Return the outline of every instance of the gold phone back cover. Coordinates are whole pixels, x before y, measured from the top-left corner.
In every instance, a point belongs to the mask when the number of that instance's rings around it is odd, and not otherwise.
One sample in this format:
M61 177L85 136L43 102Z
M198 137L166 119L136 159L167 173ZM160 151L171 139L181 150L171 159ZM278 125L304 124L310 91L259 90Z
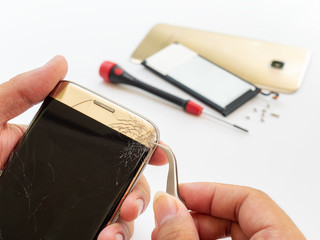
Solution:
M310 53L308 50L282 44L217 33L164 24L159 24L154 26L133 53L131 57L134 62L139 64L143 62L146 58L172 43L177 42L182 44L225 69L254 84L260 88L281 93L291 93L297 91L301 85L310 60ZM279 61L285 63L282 69L271 67L272 61Z

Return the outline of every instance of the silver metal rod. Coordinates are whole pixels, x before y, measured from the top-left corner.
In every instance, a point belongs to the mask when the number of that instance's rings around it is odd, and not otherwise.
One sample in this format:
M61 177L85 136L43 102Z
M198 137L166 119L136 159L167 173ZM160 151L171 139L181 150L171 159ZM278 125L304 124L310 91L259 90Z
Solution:
M202 111L202 114L210 118L212 118L216 120L221 122L230 126L232 126L245 132L249 132L248 130L237 125L229 122L219 117L217 117L205 111Z

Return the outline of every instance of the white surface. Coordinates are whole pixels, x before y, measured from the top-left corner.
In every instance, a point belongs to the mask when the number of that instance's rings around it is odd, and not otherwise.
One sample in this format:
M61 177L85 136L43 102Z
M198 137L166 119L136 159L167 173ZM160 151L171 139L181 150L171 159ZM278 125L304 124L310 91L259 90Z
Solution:
M17 1L2 0L0 4L0 81L4 82L17 74L43 64L56 54L63 54L69 62L69 72L66 78L76 82L102 94L148 117L158 125L163 140L173 148L179 164L180 182L203 181L212 181L252 186L265 191L289 214L308 239L319 239L318 227L320 211L319 145L320 141L320 102L319 98L320 80L319 55L320 51L319 12L319 1L307 0L260 1L246 0L240 1L236 0L178 1L167 0L159 1L152 0L122 1L71 1L63 0L45 1L41 0ZM187 95L152 74L142 67L131 63L129 57L144 36L155 23L167 23L293 45L310 49L313 55L303 85L299 91L291 95L281 95L277 101L261 96L257 97L230 115L227 119L249 129L251 133L245 134L205 118L199 118L188 115L169 103L131 87L106 85L98 75L98 69L103 60L115 61L138 78L183 97ZM133 239L149 239L154 225L151 204L147 210L136 222L136 230ZM167 168L150 166L145 172L151 187L152 195L159 190L164 190ZM266 115L264 123L260 122L261 112L254 112L254 107L259 111L265 108L267 104L271 104L267 112L274 112L280 114L280 119ZM37 109L34 108L13 121L28 123Z

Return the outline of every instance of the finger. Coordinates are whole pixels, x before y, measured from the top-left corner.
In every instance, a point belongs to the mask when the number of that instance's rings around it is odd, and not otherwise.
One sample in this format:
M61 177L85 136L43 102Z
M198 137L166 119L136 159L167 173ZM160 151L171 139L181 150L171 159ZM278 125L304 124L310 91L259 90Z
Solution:
M36 69L19 75L11 79L11 80L0 85L0 94L1 98L0 105L0 124L2 124L22 113L33 105L43 100L53 89L58 82L64 78L67 72L67 63L64 57L60 56L56 56L45 65L41 67Z
M231 226L230 233L232 239L235 240L249 240L249 239L242 230L239 224L240 223L234 222L233 222Z
M243 240L248 239L242 231L237 222L231 221L224 219L214 217L204 214L203 214L192 212L191 214L198 232L200 239L204 240L209 239L218 239L232 236L232 239L237 240Z
M0 128L1 132L1 136L0 157L0 170L4 166L12 150L20 138L21 138L25 131L27 127L26 125L5 124L1 127Z
M199 213L203 213L209 215L234 221L238 221L238 216L239 208L245 200L249 194L249 188L221 184L215 183L188 183L186 184L180 184L179 187L181 197L185 201L187 208L191 210Z
M158 166L163 165L168 163L168 160L166 155L164 151L161 149L157 147L152 156L149 162L149 164ZM165 144L161 141L159 141L159 145L160 144L167 146L166 144Z
M152 240L195 240L199 239L199 237L191 215L181 201L174 197L166 193L158 192L155 196L153 206L156 224L156 228L152 234Z
M98 237L98 240L128 240L132 237L134 229L134 223L132 222L127 222L120 219L117 222L108 226L101 231Z
M211 183L192 183L188 184L181 184L179 187L181 197L185 202L188 209L216 217L239 222L241 229L250 239L255 233L268 231L272 229L278 230L283 228L282 232L288 236L286 237L292 236L292 233L296 234L300 237L302 235L288 216L271 199L268 195L260 191L247 187L236 186L223 184Z
M129 222L135 220L145 209L148 205L150 201L150 189L146 179L142 174L138 182L132 191L127 197L123 203L120 210L120 217L124 220Z
M28 127L28 125L24 124L14 124L19 128L20 128L22 133L24 133Z

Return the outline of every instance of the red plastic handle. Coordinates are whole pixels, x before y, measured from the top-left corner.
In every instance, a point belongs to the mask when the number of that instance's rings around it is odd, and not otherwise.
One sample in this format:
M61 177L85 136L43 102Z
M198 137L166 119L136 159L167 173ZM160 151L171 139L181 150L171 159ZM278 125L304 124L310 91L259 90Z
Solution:
M203 107L194 102L190 100L189 100L185 107L185 111L194 115L200 116L202 113Z

